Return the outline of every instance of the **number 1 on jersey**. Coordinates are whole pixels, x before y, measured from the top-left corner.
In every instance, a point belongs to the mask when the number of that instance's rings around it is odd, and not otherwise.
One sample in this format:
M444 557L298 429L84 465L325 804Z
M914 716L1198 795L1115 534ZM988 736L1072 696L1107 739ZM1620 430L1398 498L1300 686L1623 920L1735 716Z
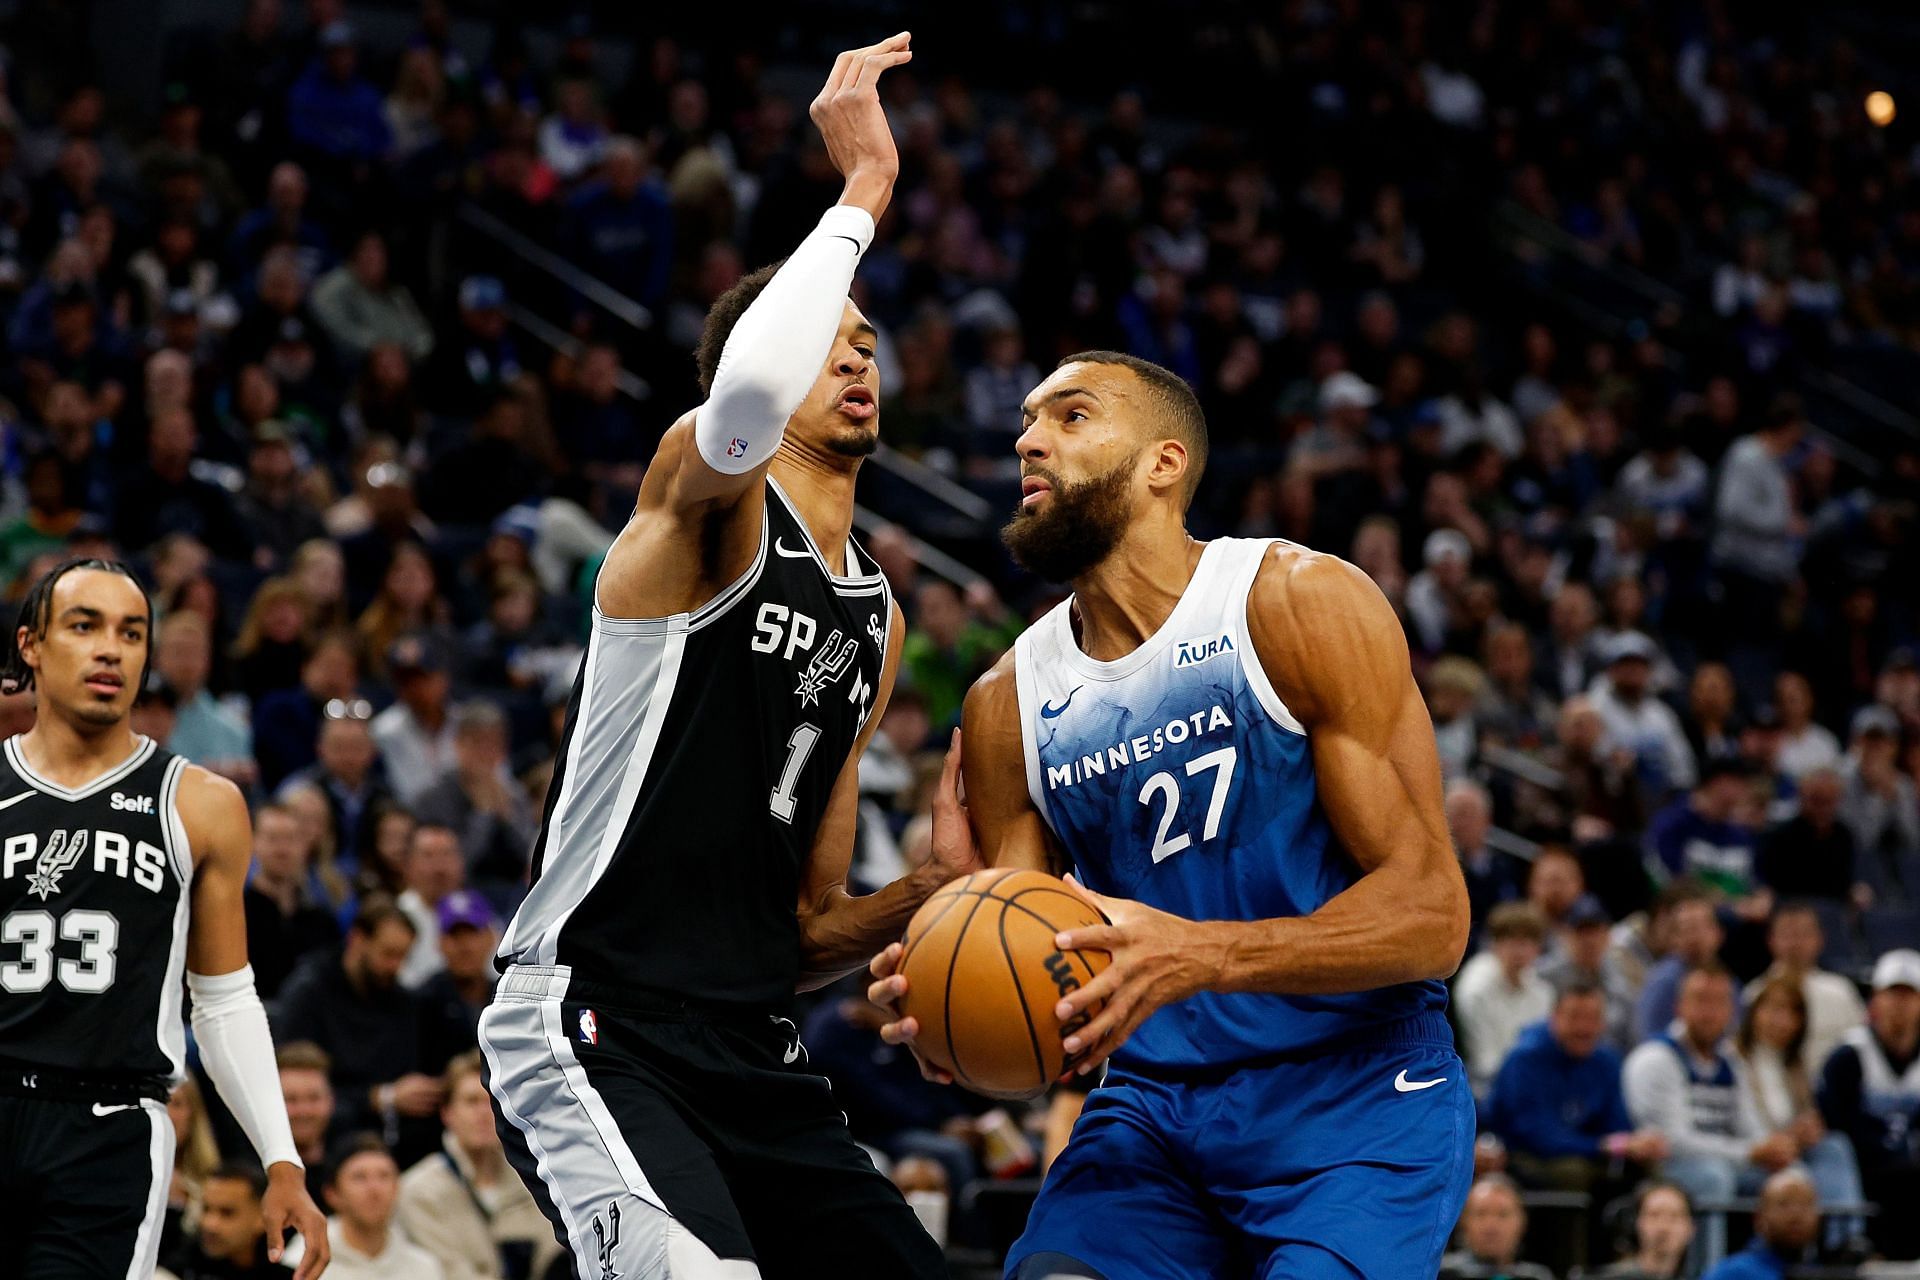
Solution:
M1170 771L1161 771L1148 778L1138 796L1139 802L1150 806L1156 794L1165 796L1166 806L1162 812L1151 851L1151 860L1155 864L1189 847L1193 841L1190 833L1182 832L1170 839L1168 834L1180 803L1180 783ZM1201 837L1202 841L1213 839L1218 832L1237 759L1236 748L1229 746L1197 757L1187 762L1184 772L1189 779L1210 768L1214 773L1212 789Z
M800 775L805 764L822 733L819 727L810 723L802 723L793 730L788 743L788 756L778 784L770 798L771 813L782 821L790 824L797 807L796 791Z

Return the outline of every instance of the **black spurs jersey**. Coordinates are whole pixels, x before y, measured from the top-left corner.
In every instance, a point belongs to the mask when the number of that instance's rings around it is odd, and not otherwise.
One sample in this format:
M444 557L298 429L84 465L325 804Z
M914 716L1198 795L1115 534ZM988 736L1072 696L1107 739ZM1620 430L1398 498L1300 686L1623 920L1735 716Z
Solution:
M25 762L16 737L0 747L0 1058L11 1064L104 1077L180 1077L184 1067L183 976L193 861L174 800L186 762L143 738L131 758L82 787L69 789L37 776Z
M534 882L498 952L505 963L571 966L580 977L684 998L766 1007L790 1002L798 975L797 900L802 872L828 799L877 696L891 624L891 593L877 565L849 539L845 576L831 576L804 523L775 482L768 480L761 544L753 567L701 609L660 620L613 619L594 611L592 634L572 696L534 861Z

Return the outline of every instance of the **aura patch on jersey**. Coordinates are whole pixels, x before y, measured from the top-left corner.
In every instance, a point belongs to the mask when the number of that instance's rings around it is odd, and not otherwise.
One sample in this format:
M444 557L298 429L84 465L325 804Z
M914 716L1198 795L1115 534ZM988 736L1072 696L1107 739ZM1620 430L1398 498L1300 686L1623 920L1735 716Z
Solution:
M1178 642L1173 665L1175 669L1186 668L1214 658L1236 653L1236 647L1232 633L1224 631L1212 636L1196 637Z

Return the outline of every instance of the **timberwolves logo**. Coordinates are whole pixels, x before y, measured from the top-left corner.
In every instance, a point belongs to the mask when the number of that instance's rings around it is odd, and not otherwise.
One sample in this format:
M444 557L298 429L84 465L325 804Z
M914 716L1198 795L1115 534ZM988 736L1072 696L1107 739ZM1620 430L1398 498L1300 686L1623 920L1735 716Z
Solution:
M812 655L810 662L802 674L796 691L803 707L810 705L818 706L822 692L837 681L851 669L857 650L857 639L843 637L843 632L837 628L830 633L824 645Z
M598 1262L601 1268L600 1280L620 1280L620 1274L613 1265L613 1254L619 1243L621 1212L617 1201L610 1201L604 1217L596 1213L593 1219L592 1228L596 1238Z
M71 834L66 830L59 830L52 833L37 860L34 871L29 874L27 882L28 891L44 901L59 891L61 878L83 858L88 843L89 831L82 829Z

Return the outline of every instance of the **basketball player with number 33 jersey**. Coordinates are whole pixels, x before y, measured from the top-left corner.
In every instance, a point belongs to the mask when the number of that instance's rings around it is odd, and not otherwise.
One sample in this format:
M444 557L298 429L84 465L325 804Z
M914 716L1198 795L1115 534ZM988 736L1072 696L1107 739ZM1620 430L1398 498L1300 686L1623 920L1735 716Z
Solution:
M49 570L28 591L0 668L0 686L37 693L33 728L0 744L0 1203L7 1207L0 1274L25 1280L146 1280L154 1271L173 1173L174 1132L165 1101L185 1072L186 994L202 1063L268 1171L263 1206L270 1259L278 1262L288 1226L299 1230L306 1248L294 1280L314 1280L330 1259L324 1218L308 1196L283 1101L268 1025L247 961L243 890L253 848L246 803L234 784L167 752L132 730L128 714L146 676L152 613L145 591L123 563L80 559Z
M1119 1280L1330 1279L1431 1280L1472 1175L1473 1102L1445 1015L1443 979L1457 967L1469 928L1465 888L1443 820L1437 749L1397 619L1373 584L1349 565L1283 541L1190 538L1184 518L1206 457L1206 424L1189 387L1166 369L1116 352L1071 356L1024 401L1022 505L1003 536L1025 567L1075 590L970 691L964 710L966 802L981 849L994 866L1069 865L1109 923L1063 932L1056 945L1109 950L1112 963L1054 1009L1064 1024L1101 999L1106 1007L1064 1040L1085 1073L1109 1061L1007 1262L1008 1276ZM889 1003L905 992L896 945L875 959L873 998ZM882 1033L909 1042L919 1027L904 1018Z

